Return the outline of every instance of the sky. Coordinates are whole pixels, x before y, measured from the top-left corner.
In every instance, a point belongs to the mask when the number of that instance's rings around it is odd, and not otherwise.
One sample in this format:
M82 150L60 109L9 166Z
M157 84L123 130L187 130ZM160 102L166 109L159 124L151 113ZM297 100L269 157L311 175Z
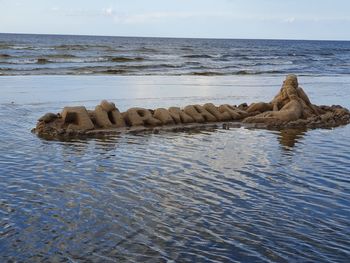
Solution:
M344 0L100 0L96 1L74 0L0 0L0 33L70 34L89 35L172 37L209 38L238 38L261 39L311 39L334 40L350 40L350 0Z

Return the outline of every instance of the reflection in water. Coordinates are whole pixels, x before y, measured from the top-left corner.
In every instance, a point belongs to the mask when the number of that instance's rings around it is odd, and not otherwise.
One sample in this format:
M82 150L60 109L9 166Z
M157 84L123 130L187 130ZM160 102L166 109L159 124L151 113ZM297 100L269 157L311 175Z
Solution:
M283 129L285 130L281 130L279 136L278 134L278 139L281 145L284 146L283 149L290 150L290 148L294 147L296 143L297 143L302 139L305 134L307 130L305 129Z

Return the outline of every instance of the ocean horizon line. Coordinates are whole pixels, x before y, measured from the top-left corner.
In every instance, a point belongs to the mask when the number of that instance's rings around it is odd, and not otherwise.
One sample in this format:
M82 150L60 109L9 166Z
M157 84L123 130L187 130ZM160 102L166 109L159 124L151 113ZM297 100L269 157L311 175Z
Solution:
M129 35L131 36L125 35L105 35L95 34L97 35L89 34L71 34L49 33L34 33L12 32L0 32L0 35L22 35L26 36L30 35L35 36L58 36L91 37L104 37L127 38L136 38L159 39L183 39L196 40L194 39L203 40L248 40L271 41L313 41L336 42L350 42L350 39L314 39L292 38L251 38L231 37L233 38L227 37L218 37L220 38L212 37L187 37L165 36L139 36Z

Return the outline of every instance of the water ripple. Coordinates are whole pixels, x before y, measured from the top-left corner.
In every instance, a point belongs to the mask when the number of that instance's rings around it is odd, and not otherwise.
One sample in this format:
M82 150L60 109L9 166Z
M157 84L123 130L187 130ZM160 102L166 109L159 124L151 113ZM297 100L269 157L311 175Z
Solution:
M329 130L302 131L298 130L272 131L239 129L177 133L164 133L153 135L120 135L106 138L60 142L40 140L29 132L39 112L47 112L53 106L46 103L37 105L0 105L0 114L2 119L0 145L0 261L59 261L82 262L89 261L106 262L125 261L166 262L238 262L287 262L291 261L346 262L349 257L350 237L350 169L349 165L350 126ZM13 119L5 116L18 116Z

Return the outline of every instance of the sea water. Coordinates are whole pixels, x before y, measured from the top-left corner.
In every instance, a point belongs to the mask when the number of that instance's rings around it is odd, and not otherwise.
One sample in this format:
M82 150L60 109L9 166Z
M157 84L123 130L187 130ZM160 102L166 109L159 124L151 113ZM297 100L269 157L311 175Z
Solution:
M292 73L306 75L319 75L350 74L350 41L312 41L278 40L243 40L221 39L186 39L152 38L108 37L84 36L0 34L0 75L94 75L208 75L249 75L272 74L285 74Z
M28 45L28 39L40 39L38 36L10 36L15 39L11 44L2 42L1 54L5 54L0 72L4 75L0 79L0 261L49 262L235 262L347 262L350 256L350 125L331 129L270 131L239 128L227 130L217 129L188 132L135 135L117 135L84 140L48 141L39 138L30 132L39 117L47 112L60 112L65 105L84 105L90 110L103 99L114 101L121 111L134 106L150 108L176 106L207 102L236 104L257 101L269 101L278 91L287 72L303 73L298 79L314 104L340 104L350 108L350 77L346 65L343 69L338 63L347 63L346 43L269 41L190 40L105 38L117 42L136 42L123 48L144 47L143 53L122 53L111 57L145 58L132 61L110 62L65 62L17 63L18 57L43 58L50 60L53 54L71 54L77 57L105 57L107 47L90 47L87 41L101 41L92 37L43 37L35 43ZM263 72L266 66L283 73L239 74L226 73L221 62L216 63L213 57L221 54L230 43L239 43L247 56L257 56L253 61L228 59L227 64L240 63L240 70L245 70L242 63L263 63L248 70ZM158 45L143 45L147 42L162 42L163 58L170 64L193 60L210 69L164 69L155 65L162 55L146 55L150 48L159 49ZM111 63L112 69L151 63L151 69L142 67L134 72L135 76L105 76L105 63ZM259 44L261 49L281 50L281 55L293 50L295 55L266 59L270 53L256 55ZM192 43L211 43L216 41L216 52ZM218 72L225 76L195 76L193 72ZM101 66L101 72L80 73L85 66L94 70ZM319 62L311 61L297 57L301 52L308 58L315 56ZM205 53L209 58L180 58ZM64 50L52 51L52 45L65 45ZM64 74L93 74L93 76L68 76ZM322 47L328 45L327 52L320 54ZM89 51L77 50L86 44ZM168 42L168 57L163 57ZM287 64L294 59L298 61L296 65ZM290 68L282 70L283 62ZM300 50L299 45L310 48ZM12 68L4 72L3 67Z

